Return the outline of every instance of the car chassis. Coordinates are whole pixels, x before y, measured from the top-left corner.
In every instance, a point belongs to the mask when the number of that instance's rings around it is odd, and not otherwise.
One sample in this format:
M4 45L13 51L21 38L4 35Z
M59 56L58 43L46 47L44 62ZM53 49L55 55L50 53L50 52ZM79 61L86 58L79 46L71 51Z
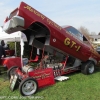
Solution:
M39 62L35 68L32 68L34 67L30 65L30 63L22 67L17 67L15 66L10 68L7 73L8 73L8 77L10 78L10 89L13 91L19 84L19 88L21 95L22 95L26 96L34 94L38 89L39 88L40 88L51 85L55 84L55 80L56 78L65 74L73 72L77 70L80 70L80 67L76 67L68 68L66 67L67 61L69 57L70 56L66 57L65 58L62 62L59 62L55 61L55 55L46 55L42 54L44 55L41 60L40 63ZM66 79L69 77L64 78Z

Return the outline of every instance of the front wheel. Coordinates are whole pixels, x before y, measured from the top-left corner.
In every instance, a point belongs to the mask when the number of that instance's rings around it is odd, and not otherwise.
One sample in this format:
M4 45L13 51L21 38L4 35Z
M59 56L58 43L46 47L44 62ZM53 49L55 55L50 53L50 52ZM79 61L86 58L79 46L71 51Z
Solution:
M11 67L9 70L8 68L7 75L10 80L11 74L12 76L15 72L15 69L19 67L16 66Z
M95 65L92 61L88 61L84 63L83 63L81 67L81 72L86 75L94 73L95 69Z
M35 93L36 93L36 92L38 88L38 84L36 80L30 77L29 77L24 80L22 80L19 86L19 88L21 95L25 96L29 96Z

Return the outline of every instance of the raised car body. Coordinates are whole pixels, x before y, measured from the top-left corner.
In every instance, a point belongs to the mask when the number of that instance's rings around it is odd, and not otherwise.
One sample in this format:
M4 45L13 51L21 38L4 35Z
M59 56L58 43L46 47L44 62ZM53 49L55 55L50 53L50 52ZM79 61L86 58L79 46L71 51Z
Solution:
M86 44L78 38L75 37L63 28L45 16L36 10L25 3L23 2L21 2L20 6L14 10L14 11L10 13L10 15L5 21L5 23L3 29L5 32L10 33L17 31L21 31L25 33L29 42L30 46L34 40L34 45L39 48L43 48L44 45L46 49L46 50L51 53L55 50L55 51L59 51L61 53L65 55L69 55L68 54L74 57L79 59L84 62L88 60L93 60L97 65L97 63L100 59L100 55L93 49L93 47Z

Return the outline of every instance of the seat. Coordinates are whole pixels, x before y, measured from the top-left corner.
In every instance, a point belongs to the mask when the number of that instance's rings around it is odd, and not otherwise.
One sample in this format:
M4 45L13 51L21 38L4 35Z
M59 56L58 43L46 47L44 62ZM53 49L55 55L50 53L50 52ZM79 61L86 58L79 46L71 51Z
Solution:
M39 56L37 54L34 60L29 60L29 62L37 62L39 60Z

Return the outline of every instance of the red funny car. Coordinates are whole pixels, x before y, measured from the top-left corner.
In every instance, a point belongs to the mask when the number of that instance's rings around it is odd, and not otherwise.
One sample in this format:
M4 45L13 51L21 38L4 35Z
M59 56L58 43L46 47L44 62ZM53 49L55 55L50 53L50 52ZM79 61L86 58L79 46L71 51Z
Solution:
M26 35L29 45L33 46L41 50L43 50L42 58L36 69L33 69L33 67L29 65L22 66L22 68L18 68L15 70L13 70L13 74L14 79L13 80L19 81L20 84L19 85L20 93L23 95L31 95L35 93L37 89L38 88L43 87L49 85L51 85L55 83L54 79L59 76L72 72L73 72L80 69L83 74L91 74L93 73L95 69L95 65L98 65L100 61L100 55L94 49L86 37L72 26L68 26L62 27L57 24L27 4L23 2L21 2L18 8L17 8L12 12L10 13L9 17L6 18L5 21L3 28L3 30L9 34L17 31L21 31ZM14 88L14 84L12 80L11 87L13 90ZM10 72L11 73L12 68L7 72Z

